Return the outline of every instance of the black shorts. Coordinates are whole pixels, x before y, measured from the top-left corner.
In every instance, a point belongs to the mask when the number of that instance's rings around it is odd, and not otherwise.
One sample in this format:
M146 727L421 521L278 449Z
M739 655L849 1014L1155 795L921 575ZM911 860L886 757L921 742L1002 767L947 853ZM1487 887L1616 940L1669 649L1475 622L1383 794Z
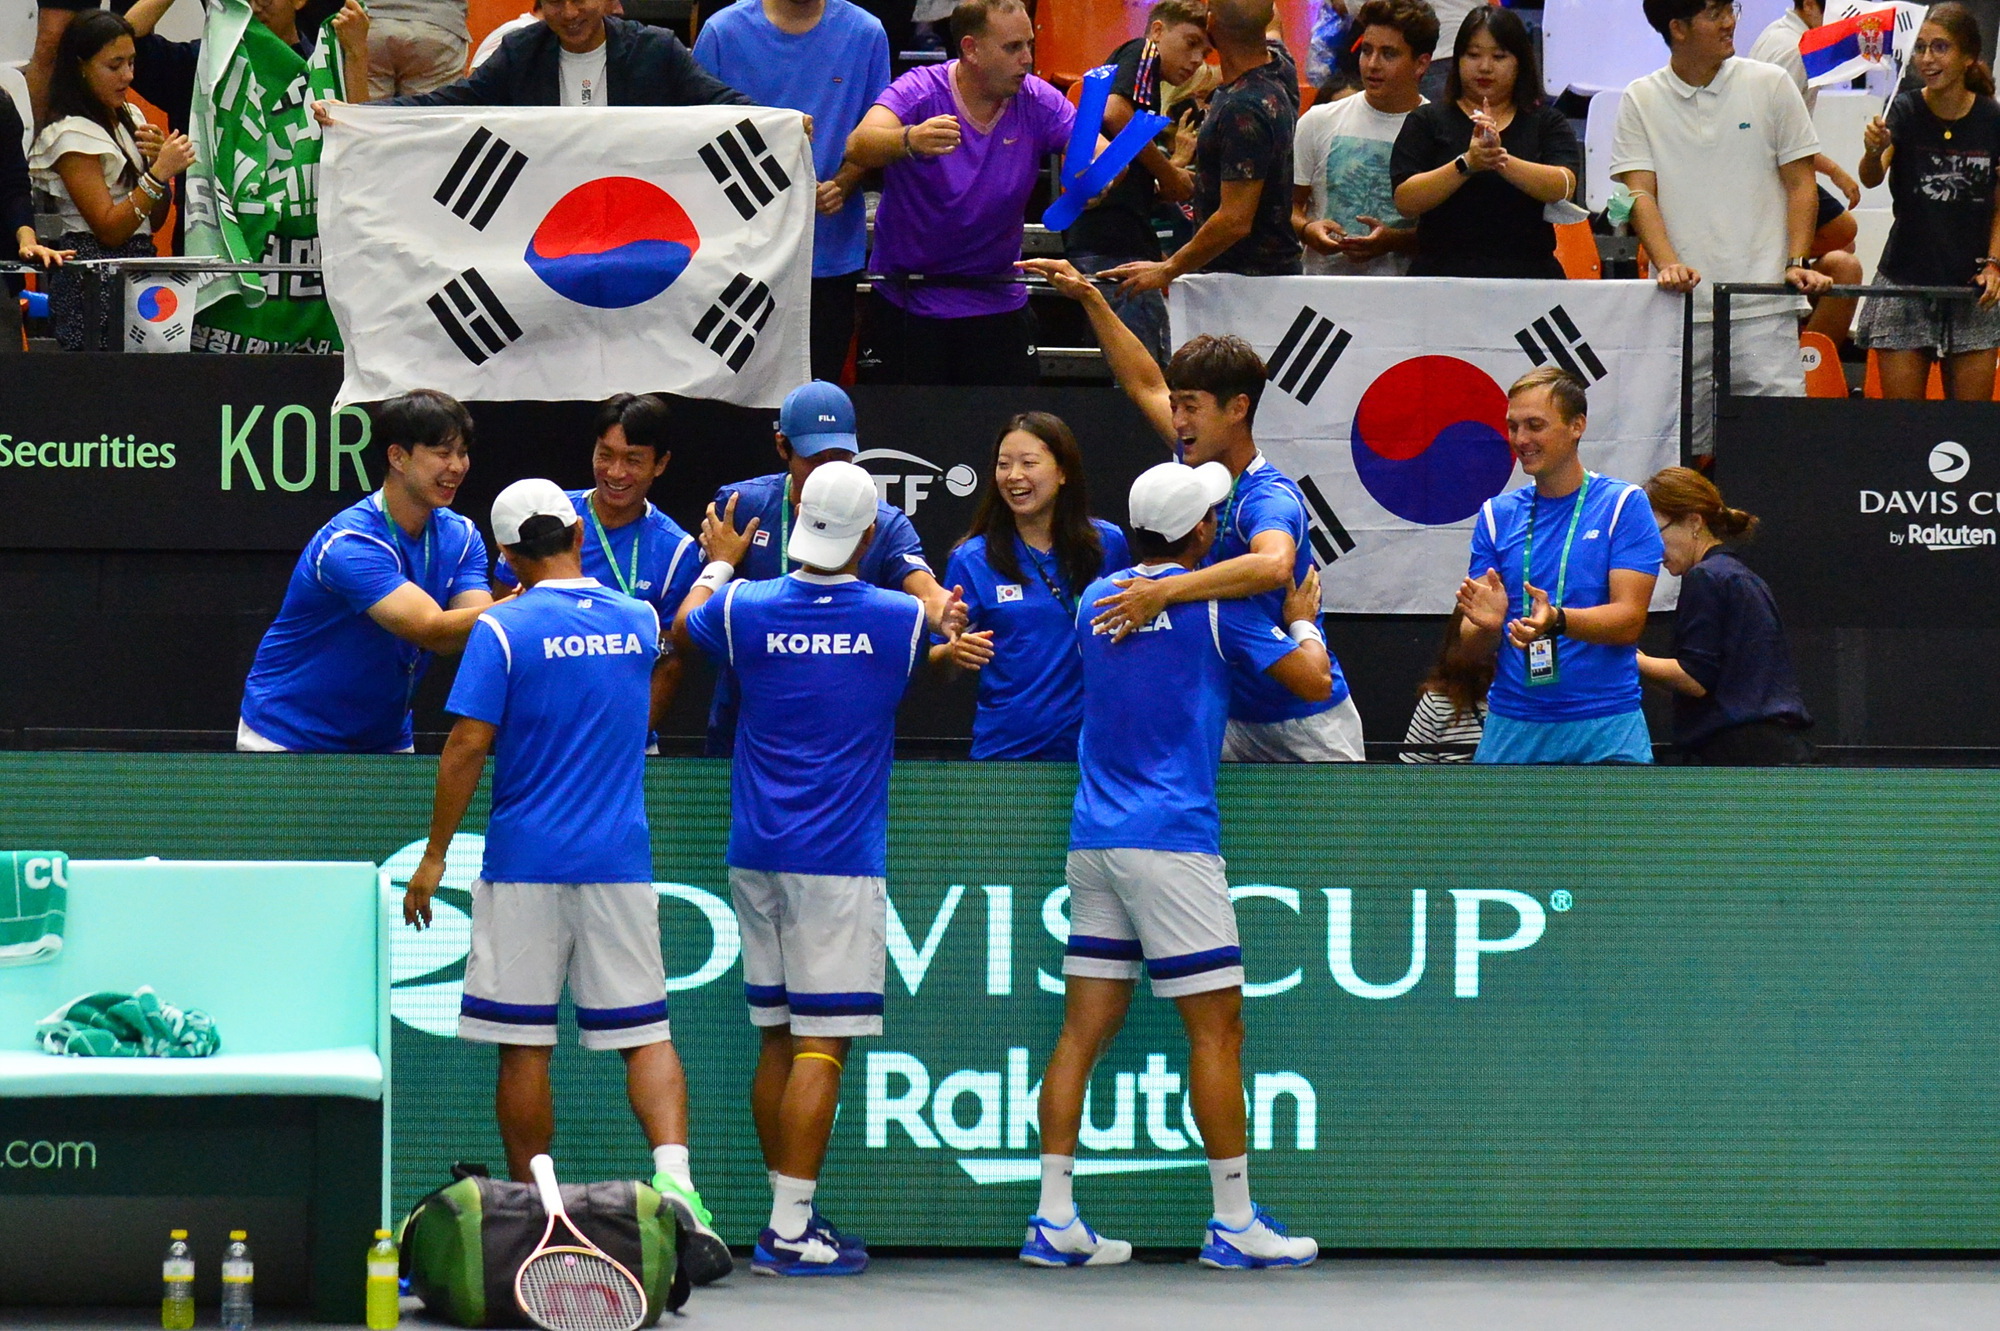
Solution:
M1827 189L1823 184L1818 189L1818 211L1815 226L1815 231L1823 228L1848 210L1843 200Z

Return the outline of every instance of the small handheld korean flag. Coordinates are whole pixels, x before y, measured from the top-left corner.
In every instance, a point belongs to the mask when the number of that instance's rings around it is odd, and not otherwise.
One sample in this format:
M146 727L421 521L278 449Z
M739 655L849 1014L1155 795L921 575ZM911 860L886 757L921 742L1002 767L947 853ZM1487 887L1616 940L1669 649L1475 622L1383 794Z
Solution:
M469 400L594 400L619 392L663 392L776 408L790 389L807 380L815 174L799 113L750 107L449 109L342 106L329 130L321 180L326 289L345 343L346 372L338 403L375 400L421 385Z
M188 350L203 276L190 272L148 272L134 271L126 283L126 350L134 352L183 352Z

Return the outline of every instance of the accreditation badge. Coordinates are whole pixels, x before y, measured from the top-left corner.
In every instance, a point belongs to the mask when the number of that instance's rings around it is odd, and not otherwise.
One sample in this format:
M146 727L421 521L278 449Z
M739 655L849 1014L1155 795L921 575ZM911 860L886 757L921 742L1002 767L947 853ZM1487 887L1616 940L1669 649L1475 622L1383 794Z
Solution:
M1554 637L1544 637L1531 642L1526 649L1526 683L1531 686L1551 685L1557 682L1559 676L1557 641Z

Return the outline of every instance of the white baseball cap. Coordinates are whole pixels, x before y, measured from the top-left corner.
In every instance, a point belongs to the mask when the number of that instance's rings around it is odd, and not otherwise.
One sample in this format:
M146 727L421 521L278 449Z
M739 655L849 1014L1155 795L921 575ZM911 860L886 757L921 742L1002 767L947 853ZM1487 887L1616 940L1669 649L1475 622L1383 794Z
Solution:
M871 474L852 462L836 461L821 464L808 475L801 490L797 519L788 541L787 553L792 560L820 570L839 570L847 564L860 540L877 519L878 491Z
M510 484L496 498L491 509L491 525L495 539L503 547L517 545L523 540L522 529L529 520L536 517L554 517L566 528L577 523L580 519L568 495L552 481L544 479L523 479Z
M1221 502L1229 495L1233 482L1230 472L1222 463L1211 461L1194 468L1178 462L1161 463L1145 471L1133 483L1128 500L1128 517L1133 528L1151 532L1171 541L1179 541L1195 528L1217 503Z

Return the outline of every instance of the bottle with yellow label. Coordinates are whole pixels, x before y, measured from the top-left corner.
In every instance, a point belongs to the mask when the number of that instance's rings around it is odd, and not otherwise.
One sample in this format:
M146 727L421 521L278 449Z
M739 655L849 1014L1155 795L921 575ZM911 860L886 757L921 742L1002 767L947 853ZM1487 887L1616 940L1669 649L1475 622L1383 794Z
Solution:
M368 1251L366 1269L366 1325L370 1331L391 1331L398 1326L400 1313L399 1251L389 1230L379 1228L375 1233L375 1242Z
M163 1281L164 1289L161 1320L162 1331L193 1331L195 1314L193 1295L194 1264L186 1230L176 1229L170 1232L170 1245L163 1262Z

